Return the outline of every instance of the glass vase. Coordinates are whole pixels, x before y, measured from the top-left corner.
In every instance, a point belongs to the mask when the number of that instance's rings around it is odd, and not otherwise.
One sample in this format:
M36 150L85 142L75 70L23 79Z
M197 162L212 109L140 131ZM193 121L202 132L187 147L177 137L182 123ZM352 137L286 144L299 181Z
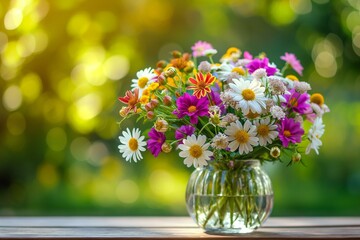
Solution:
M231 161L224 163L212 163L205 167L196 169L191 175L187 185L186 194L186 203L188 212L195 222L208 233L219 234L249 233L260 227L270 214L273 206L273 194L271 182L269 176L262 170L259 160L243 160Z

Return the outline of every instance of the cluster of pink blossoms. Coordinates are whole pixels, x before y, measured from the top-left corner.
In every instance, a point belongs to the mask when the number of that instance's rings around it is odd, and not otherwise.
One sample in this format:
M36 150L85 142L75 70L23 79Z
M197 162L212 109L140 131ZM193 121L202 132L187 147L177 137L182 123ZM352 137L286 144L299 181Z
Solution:
M324 132L323 114L330 111L320 93L309 94L311 87L307 82L301 81L294 75L284 75L285 71L292 70L301 76L304 69L294 54L287 53L279 58L284 61L284 66L281 70L263 54L256 56L233 47L228 49L218 62L213 62L213 57L217 52L210 43L199 41L192 48L192 54L174 51L169 61L161 60L152 68L147 68L138 72L136 78L132 80L131 90L127 91L124 97L119 97L120 102L127 104L119 112L123 120L137 115L138 120L151 123L151 129L143 129L144 135L139 128L124 130L119 138L120 142L119 151L127 161L137 161L143 158L142 152L148 150L156 157L162 153L168 153L174 150L179 151L179 155L187 166L201 167L217 161L226 162L255 158L264 161L285 160L289 157L290 163L301 161L301 153L309 154L312 149L317 153L322 143L320 139ZM305 120L311 123L307 130L303 127Z

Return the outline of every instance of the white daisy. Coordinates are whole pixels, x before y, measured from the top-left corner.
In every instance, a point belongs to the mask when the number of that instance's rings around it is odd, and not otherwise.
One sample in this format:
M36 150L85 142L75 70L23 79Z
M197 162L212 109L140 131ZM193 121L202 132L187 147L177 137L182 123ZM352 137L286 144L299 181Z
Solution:
M254 123L256 127L257 135L259 139L259 145L262 146L266 146L267 144L271 144L274 139L278 136L279 132L275 130L277 129L277 125L275 125L273 121L271 122L269 117L266 118L258 120L255 120Z
M143 70L138 71L136 75L137 77L137 79L133 79L132 82L133 84L131 85L132 89L132 91L136 88L140 89L139 90L139 95L141 96L144 89L146 89L150 84L150 83L154 82L154 78L158 75L155 74L153 69L149 67Z
M236 121L235 123L231 123L226 129L224 133L229 136L228 140L230 142L228 146L232 152L233 152L238 149L240 154L246 153L244 154L246 154L252 151L253 151L253 146L257 146L259 143L259 138L255 136L257 134L255 126L251 124L251 123L248 119L244 124L243 126L240 121Z
M261 114L262 110L266 108L266 101L267 99L264 94L265 88L261 87L261 83L258 81L247 81L241 78L239 79L233 79L233 83L230 83L229 85L232 91L230 93L233 99L237 102L239 106L242 110L245 115L249 113L250 109L253 113L257 113Z
M306 149L305 153L308 154L309 154L311 149L314 149L317 154L319 154L318 150L321 145L322 145L322 141L320 139L322 135L323 135L325 130L325 126L323 123L322 118L316 118L313 124L308 133L308 138L310 141L310 142Z
M217 78L221 80L222 81L227 81L231 80L236 76L238 77L245 74L245 70L242 67L227 63L228 62L224 62L218 67L217 72Z
M144 136L141 136L141 133L139 129L134 129L133 128L132 133L129 128L125 129L127 130L122 132L122 136L118 136L121 143L118 147L119 148L119 152L122 153L122 157L126 159L126 161L130 161L130 163L132 159L135 163L143 158L140 151L145 151L146 142L144 140Z
M193 164L195 168L200 167L206 166L208 161L213 154L214 153L208 150L210 144L206 142L206 136L202 135L199 135L198 138L193 134L193 135L189 136L185 139L182 141L184 142L177 147L182 150L179 154L179 156L185 158L184 160L184 164L185 164L189 167Z

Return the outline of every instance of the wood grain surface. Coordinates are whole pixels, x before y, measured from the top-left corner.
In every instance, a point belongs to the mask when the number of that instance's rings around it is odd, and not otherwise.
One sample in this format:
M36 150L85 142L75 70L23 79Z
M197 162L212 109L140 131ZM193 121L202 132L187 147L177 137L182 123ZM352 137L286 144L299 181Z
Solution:
M223 235L211 235L204 232L201 228L197 227L189 217L0 217L0 239L143 239L197 239L201 238L210 239L223 239L227 238L248 239L360 239L360 217L284 217L280 218L276 217L269 218L265 224L254 232L249 234Z

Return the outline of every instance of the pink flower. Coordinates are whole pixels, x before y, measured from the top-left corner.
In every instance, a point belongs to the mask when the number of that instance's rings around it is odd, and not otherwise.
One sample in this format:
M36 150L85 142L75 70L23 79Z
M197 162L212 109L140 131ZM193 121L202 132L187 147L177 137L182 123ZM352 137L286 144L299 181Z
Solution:
M301 77L302 75L303 68L300 62L296 57L294 54L285 52L285 55L280 57L282 59L280 60L284 60L287 64L289 64Z
M193 56L196 57L205 56L205 53L203 53L207 50L213 49L213 48L211 44L204 41L197 41L191 48L193 52Z
M176 115L177 115L178 118L182 118L186 116L190 116L190 121L193 125L198 123L198 117L203 116L207 116L208 114L209 100L205 97L199 99L195 96L193 96L187 93L186 92L183 96L179 97L176 101L177 109L172 113Z
M247 51L245 51L244 54L244 59L251 60L253 59L253 56Z
M291 118L285 118L283 119L282 119L280 124L278 128L279 130L279 138L281 141L284 147L288 147L289 143L300 143L301 141L302 135L304 134L304 130L301 127L301 123L293 121L295 120Z

